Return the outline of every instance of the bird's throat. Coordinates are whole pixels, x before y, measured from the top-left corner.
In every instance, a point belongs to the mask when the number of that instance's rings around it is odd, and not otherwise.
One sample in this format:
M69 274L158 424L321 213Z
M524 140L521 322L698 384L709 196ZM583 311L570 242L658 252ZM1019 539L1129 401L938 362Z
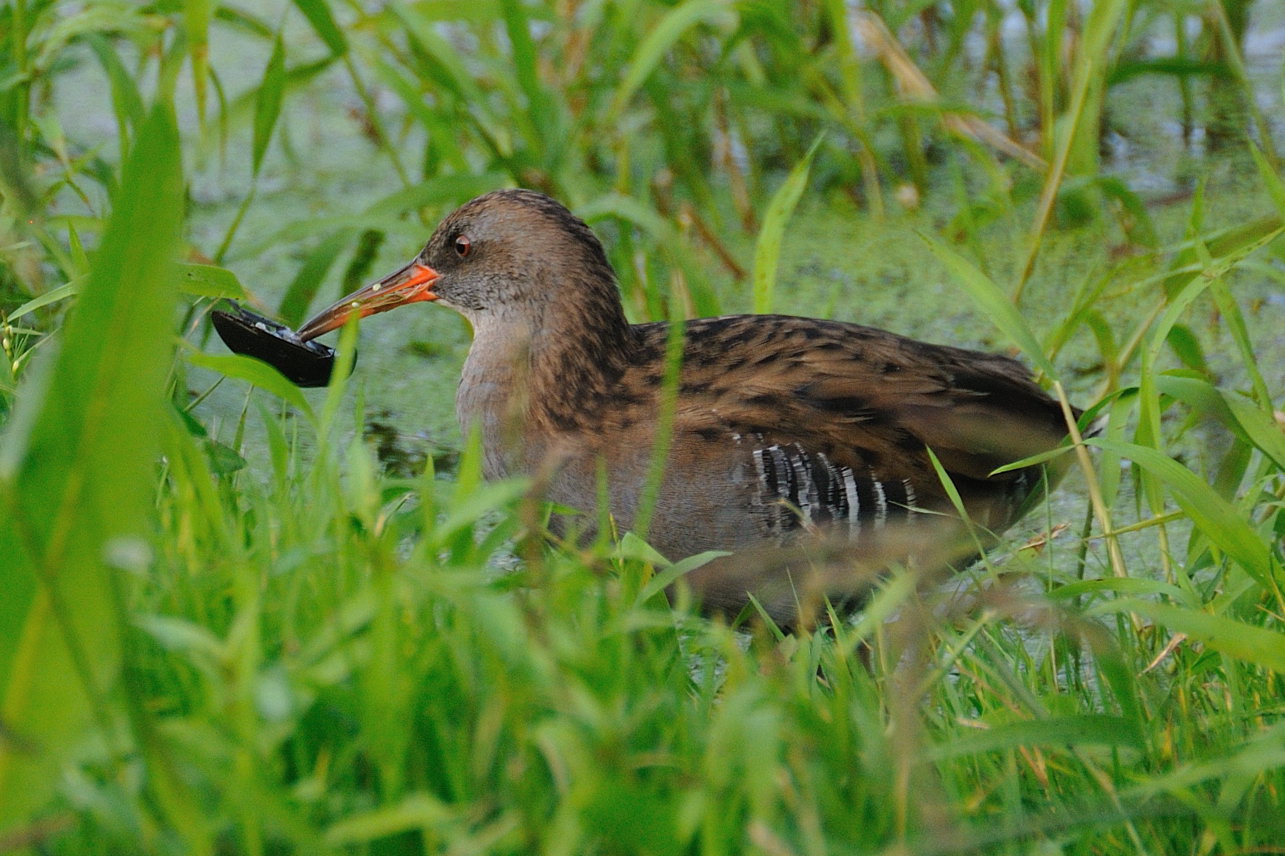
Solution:
M457 412L463 432L480 431L485 457L485 476L496 479L540 470L559 434L591 432L611 405L616 384L629 363L633 334L624 319L579 319L563 314L555 316L563 323L533 326L494 318L475 321L474 340L466 359L456 399Z

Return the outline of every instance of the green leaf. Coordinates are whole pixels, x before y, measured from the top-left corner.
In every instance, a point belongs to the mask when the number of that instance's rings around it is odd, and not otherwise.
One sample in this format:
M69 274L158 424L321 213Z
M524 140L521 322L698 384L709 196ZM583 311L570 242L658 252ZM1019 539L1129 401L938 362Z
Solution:
M1285 634L1200 610L1137 599L1122 599L1109 603L1111 611L1126 611L1136 613L1161 625L1173 632L1182 634L1228 656L1267 668L1279 673L1285 673Z
M49 10L55 13L48 16L49 26L40 36L38 53L35 57L32 66L36 68L49 68L69 44L94 34L121 36L130 35L146 39L152 26L141 6L111 3L88 3L72 14L59 14L62 10ZM8 7L14 4L4 4Z
M1113 65L1106 79L1108 87L1112 87L1142 75L1160 75L1176 77L1205 76L1211 78L1228 78L1228 72L1226 64L1218 62L1207 62L1177 55L1170 55L1143 59L1123 59Z
M1158 247L1158 240L1154 224L1145 203L1123 180L1112 176L1101 176L1093 181L1101 189L1104 195L1114 199L1122 210L1120 219L1128 237L1134 243L1150 248Z
M226 656L225 647L220 639L207 628L186 619L169 616L150 614L141 614L134 619L134 624L144 631L169 652L193 652L212 664L219 664Z
M112 42L100 34L95 33L86 35L83 40L88 44L98 58L109 81L112 97L112 104L116 117L122 141L128 139L126 130L134 130L144 121L145 108L135 80L112 46Z
M1205 379L1169 374L1160 374L1155 377L1156 389L1178 400L1201 413L1216 418L1233 431L1245 442L1257 448L1272 459L1278 468L1285 469L1285 437L1272 415L1239 394L1222 392Z
M21 305L6 317L11 322L41 308L72 296L79 294L83 283L83 279L75 279L51 290Z
M236 29L266 40L273 38L274 34L272 28L263 19L243 10L234 8L220 2L214 13L215 18L230 25L230 29Z
M1167 332L1167 342L1174 352L1185 366L1197 371L1208 372L1209 368L1199 341L1189 327L1183 324L1176 324Z
M1249 147L1263 184L1274 204L1280 219L1285 220L1285 183L1272 167L1257 145L1250 141Z
M239 354L212 355L192 350L187 355L187 360L194 365L214 371L226 377L246 381L288 402L312 418L313 411L302 390L269 364L257 359Z
M734 6L729 0L695 0L682 3L672 8L648 34L639 45L625 68L615 94L611 111L612 117L619 117L636 91L654 71L669 50L691 29L701 23L715 23L734 24L735 17Z
M1272 459L1277 467L1285 472L1285 434L1271 412L1263 410L1248 399L1234 393L1223 393L1222 397L1227 407L1234 417L1238 426L1250 443Z
M1233 227L1203 239L1203 245L1207 247L1208 255L1218 261L1216 268L1206 273L1209 278L1226 272L1259 249L1269 244L1285 231L1285 215L1271 215ZM1174 256L1169 267L1172 272L1162 281L1166 295L1176 295L1194 276L1201 275L1204 264L1194 240L1189 240L1184 245L1183 249ZM1196 205L1193 201L1193 220L1197 219Z
M378 200L365 209L364 215L371 218L392 218L430 206L457 205L497 187L505 182L505 175L500 172L493 172L440 175L417 182L410 187L398 190Z
M186 293L202 297L247 300L251 297L235 274L226 268L212 265L192 264L181 264L178 266L181 278L182 290Z
M142 126L123 171L112 214L80 300L68 322L56 361L29 375L18 396L18 410L0 446L0 550L7 568L0 606L0 649L0 718L7 736L0 743L0 829L28 816L52 795L60 762L79 744L80 735L95 713L104 715L106 695L119 670L124 622L119 588L121 569L141 570L149 564L152 498L165 379L170 365L176 295L174 269L184 205L178 133L172 110L159 104Z
M303 319L308 307L315 297L321 283L339 255L352 240L352 235L345 230L328 236L324 239L306 255L302 264L286 290L278 309L278 316L286 325L297 326Z
M936 239L922 232L920 236L941 262L965 289L989 320L1015 343L1027 358L1049 378L1057 378L1056 370L1044 354L1044 350L1016 306L991 278L961 255Z
M1006 751L1028 746L1057 746L1092 745L1143 748L1141 734L1133 721L1113 716L1086 714L1006 723L955 738L948 743L937 745L928 753L931 758L938 760L995 751Z
M1205 480L1160 451L1150 447L1098 438L1088 438L1086 442L1132 461L1157 478L1167 487L1177 503L1209 540L1241 566L1262 585L1272 587L1276 571L1269 546L1264 543L1242 514L1215 491Z
M330 11L328 3L323 0L294 0L294 4L304 15L308 19L314 30L330 50L332 55L343 55L347 50L348 46L343 32L336 23Z
M352 815L333 824L326 830L324 840L328 846L337 848L376 841L408 831L442 827L454 820L451 809L430 793L419 792L407 795L398 802L384 807Z
M256 176L259 171L276 123L280 115L286 81L284 46L279 32L273 42L273 48L256 99L253 130L252 171Z
M539 117L541 121L532 123L531 130L535 135L543 137L556 133L555 120L557 115L550 104L540 80L537 64L537 49L531 37L530 26L526 11L527 3L522 0L499 0L509 41L515 76L529 104L524 116Z
M787 224L807 184L811 164L823 138L819 136L813 143L803 159L793 168L785 181L769 202L755 247L753 278L753 311L760 314L770 312L781 248Z
M1112 577L1100 579L1082 580L1058 586L1046 594L1052 600L1066 600L1086 595L1102 592L1120 593L1134 595L1142 595L1163 594L1175 599L1181 599L1184 595L1181 589L1171 584L1156 580L1121 577Z
M186 293L204 297L241 299L249 299L249 295L234 273L224 268L209 265L179 264L177 268L180 276L181 288ZM78 278L52 289L18 307L7 317L11 322L41 308L79 294L85 282L85 278Z
M439 86L445 86L455 95L470 106L472 120L482 126L488 126L490 122L486 97L473 79L467 72L470 64L447 39L443 38L425 18L406 6L401 0L390 0L388 7L402 25L407 38L413 40L434 63L436 67L421 70L421 76L430 79Z
M671 223L650 206L632 197L617 193L608 193L582 206L576 206L576 213L590 224L608 217L615 217L642 230L681 268L688 281L688 285L697 313L704 315L718 315L717 299L707 286L700 266L690 248Z
M683 559L673 564L669 564L655 574L644 587L639 598L639 602L645 602L682 577L703 566L717 559L731 554L725 551L716 551L703 552ZM633 534L627 532L627 537Z

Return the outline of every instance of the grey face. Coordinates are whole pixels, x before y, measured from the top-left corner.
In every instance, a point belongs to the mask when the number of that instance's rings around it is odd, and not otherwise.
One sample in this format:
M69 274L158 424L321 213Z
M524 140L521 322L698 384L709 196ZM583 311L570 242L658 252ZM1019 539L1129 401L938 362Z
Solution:
M502 190L476 198L451 214L441 223L417 258L404 268L344 298L315 316L299 330L305 341L340 326L351 314L371 315L414 302L439 300L477 322L492 314L521 319L528 327L541 326L546 307L562 301L589 298L595 302L618 302L614 274L593 232L559 203L540 194L523 190Z
M614 279L599 242L587 226L554 200L529 191L509 190L490 193L463 206L444 220L419 256L420 261L441 275L433 290L443 302L466 313L496 311L514 303L535 309L556 300L560 282L577 271L590 271L612 283Z

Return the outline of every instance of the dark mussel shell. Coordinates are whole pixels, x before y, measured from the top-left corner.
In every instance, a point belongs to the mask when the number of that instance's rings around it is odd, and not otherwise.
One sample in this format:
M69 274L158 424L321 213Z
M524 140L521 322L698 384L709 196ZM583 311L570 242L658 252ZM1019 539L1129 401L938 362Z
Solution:
M236 353L256 358L271 365L292 382L301 387L320 387L328 385L332 372L336 353L334 349L315 341L303 342L291 328L248 310L233 301L229 301L233 312L216 310L211 313L214 328L228 348Z

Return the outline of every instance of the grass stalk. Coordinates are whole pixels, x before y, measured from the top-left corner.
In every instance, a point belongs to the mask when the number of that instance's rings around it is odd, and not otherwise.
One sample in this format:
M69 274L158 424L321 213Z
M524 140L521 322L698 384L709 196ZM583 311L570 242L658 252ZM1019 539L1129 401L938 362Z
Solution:
M1124 578L1128 576L1126 565L1116 529L1097 477L1097 472L1089 455L1066 392L1060 381L1055 381L1053 385L1056 397L1061 405L1076 458L1086 483L1093 515L1097 520L1101 535L1107 544L1110 567L1117 578Z

